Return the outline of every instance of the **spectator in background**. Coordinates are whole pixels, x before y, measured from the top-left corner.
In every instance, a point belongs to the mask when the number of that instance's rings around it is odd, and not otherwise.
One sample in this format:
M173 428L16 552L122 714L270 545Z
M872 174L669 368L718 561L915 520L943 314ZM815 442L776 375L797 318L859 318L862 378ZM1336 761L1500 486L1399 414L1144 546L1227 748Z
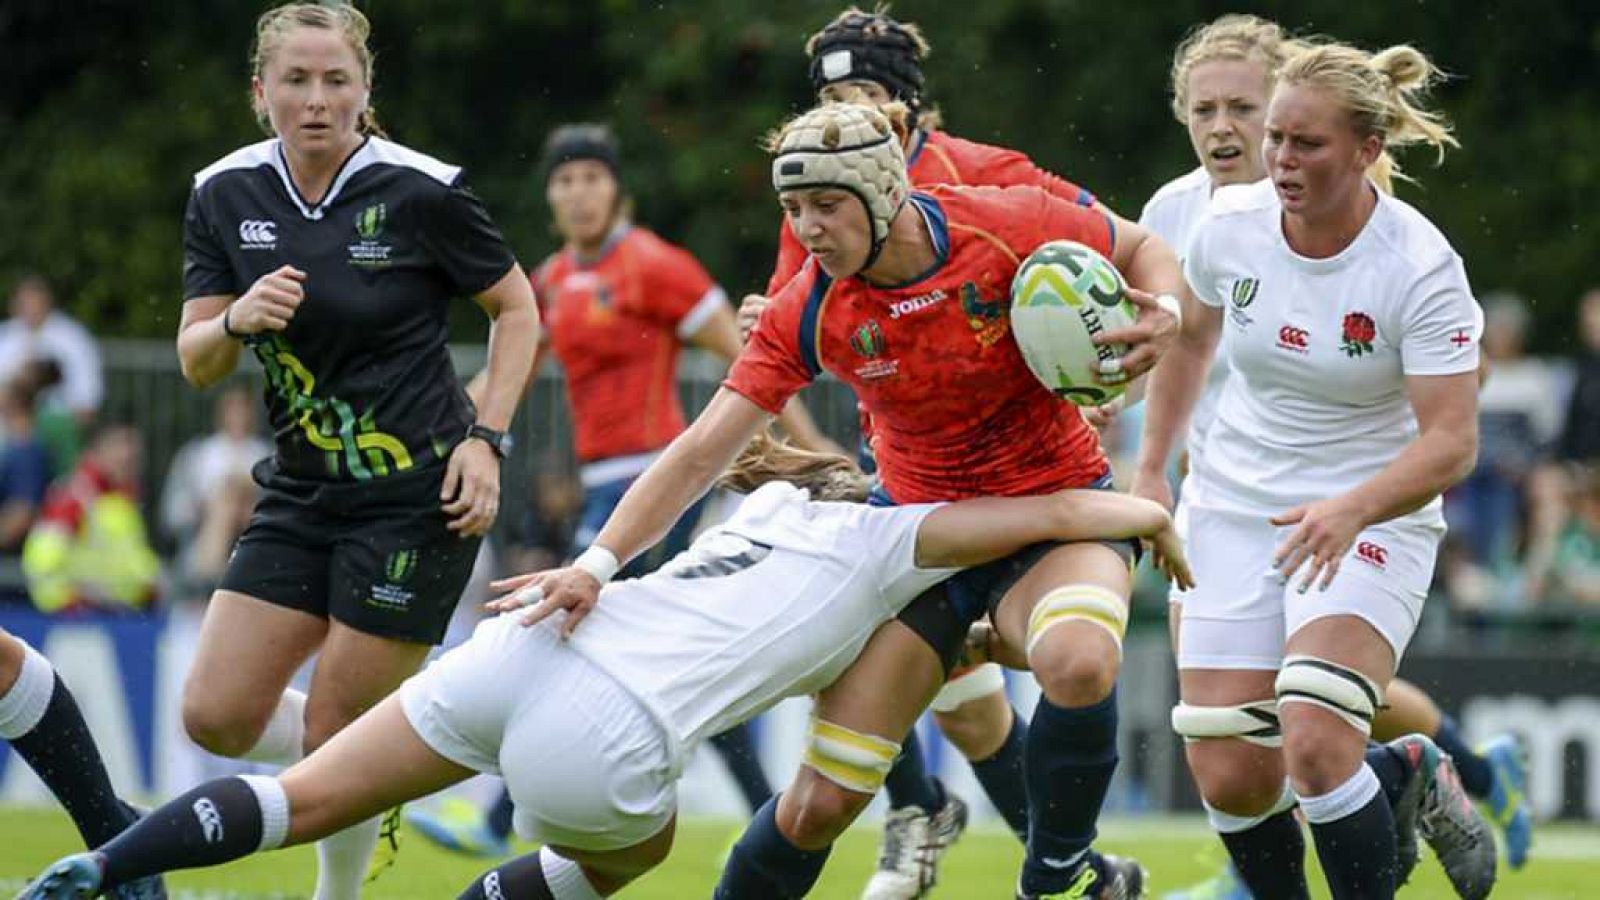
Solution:
M557 567L572 556L572 541L584 500L582 486L573 473L556 461L547 460L538 470L530 485L528 500L524 513L514 524L514 537L507 550L506 570L514 572L537 571Z
M39 275L27 275L16 284L10 297L10 318L0 325L0 380L10 380L28 363L44 359L54 360L60 370L60 384L41 399L46 406L60 406L70 411L81 427L90 426L102 402L104 390L101 357L94 338L80 323L55 308L53 294L47 282Z
M1475 470L1447 497L1447 517L1453 531L1459 534L1472 564L1493 569L1504 569L1515 557L1525 513L1524 493L1528 476L1541 461L1549 457L1561 428L1563 381L1560 370L1547 361L1525 355L1524 347L1529 315L1524 300L1513 294L1501 292L1484 297L1485 322L1482 348L1491 360L1490 374L1479 398L1479 450Z
M175 541L180 599L208 596L220 580L233 546L248 522L258 494L251 474L254 464L272 454L272 445L257 432L257 403L248 388L238 385L223 390L216 399L213 432L184 444L174 457L165 484L161 504L161 526Z
M1526 561L1526 584L1529 601L1555 604L1600 605L1600 470L1591 465L1545 466L1530 481L1530 503L1534 511L1530 524L1529 548Z
M148 608L157 597L159 561L149 542L137 501L137 478L141 454L141 437L135 428L124 424L103 425L92 437L80 463L71 476L50 488L42 514L24 543L23 568L35 607L50 614L82 606L117 611L136 611Z
M1558 454L1563 461L1590 464L1600 462L1600 287L1594 287L1585 293L1579 305L1579 332L1582 343L1581 354L1576 363L1576 378L1567 409Z
M0 423L4 436L0 441L0 603L27 603L27 592L21 579L20 558L24 542L43 505L51 474L49 454L34 432L34 389L25 380L11 380L0 384Z

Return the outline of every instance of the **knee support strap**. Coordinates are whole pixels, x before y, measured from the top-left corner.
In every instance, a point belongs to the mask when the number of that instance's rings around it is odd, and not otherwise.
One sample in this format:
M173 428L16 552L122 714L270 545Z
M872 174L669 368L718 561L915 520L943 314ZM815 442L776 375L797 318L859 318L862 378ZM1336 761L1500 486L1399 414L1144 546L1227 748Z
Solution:
M803 762L829 780L848 790L865 794L875 794L882 785L900 752L900 744L872 735L861 733L833 723L812 718Z
M1308 703L1329 710L1366 735L1370 736L1372 719L1382 706L1383 692L1377 684L1360 672L1331 661L1308 655L1291 655L1286 658L1274 684L1280 705L1292 702Z
M1171 714L1172 729L1187 740L1207 738L1237 738L1263 747L1280 747L1282 742L1276 700L1264 700L1230 706L1197 706L1181 703L1174 707Z
M1090 622L1106 630L1112 637L1120 651L1127 624L1127 604L1123 597L1108 588L1091 584L1061 586L1046 593L1035 606L1029 618L1025 652L1030 658L1041 637L1055 625L1074 620Z

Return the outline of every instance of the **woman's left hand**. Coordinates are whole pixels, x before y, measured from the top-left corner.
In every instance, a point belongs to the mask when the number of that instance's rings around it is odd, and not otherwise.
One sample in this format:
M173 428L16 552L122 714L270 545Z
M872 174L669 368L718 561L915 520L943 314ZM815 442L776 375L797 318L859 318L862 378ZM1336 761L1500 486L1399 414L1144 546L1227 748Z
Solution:
M441 508L450 519L447 527L464 537L484 535L492 526L498 513L500 493L500 459L484 440L472 438L460 442L451 453L440 493Z
M1153 368L1171 346L1178 334L1181 323L1180 317L1158 301L1155 295L1129 286L1125 288L1124 295L1139 311L1135 322L1127 326L1109 330L1094 336L1093 340L1096 345L1127 345L1127 352L1119 358L1102 362L1099 379L1103 384L1114 385L1133 380Z
M510 592L486 605L487 610L499 613L531 607L519 622L525 627L531 627L561 609L568 612L560 627L561 638L569 638L579 623L597 604L602 585L592 573L575 565L564 568L526 574L492 582L491 590Z
M1298 587L1299 592L1304 593L1314 584L1325 591L1337 573L1341 561L1366 524L1359 512L1340 496L1299 506L1272 518L1271 523L1279 527L1298 525L1274 553L1273 563L1287 581L1292 581L1303 565L1309 567Z

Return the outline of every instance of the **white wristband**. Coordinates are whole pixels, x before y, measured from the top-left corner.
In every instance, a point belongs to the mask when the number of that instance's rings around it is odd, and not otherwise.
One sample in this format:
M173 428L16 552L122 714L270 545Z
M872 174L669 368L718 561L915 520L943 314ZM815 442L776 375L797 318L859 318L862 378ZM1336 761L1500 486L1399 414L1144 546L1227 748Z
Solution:
M619 560L610 550L598 545L591 545L573 561L573 566L582 569L593 576L601 585L605 585L614 577L621 567Z
M1183 319L1182 307L1180 301L1174 296L1170 294L1162 294L1155 297L1156 304L1169 313L1177 320L1180 327Z

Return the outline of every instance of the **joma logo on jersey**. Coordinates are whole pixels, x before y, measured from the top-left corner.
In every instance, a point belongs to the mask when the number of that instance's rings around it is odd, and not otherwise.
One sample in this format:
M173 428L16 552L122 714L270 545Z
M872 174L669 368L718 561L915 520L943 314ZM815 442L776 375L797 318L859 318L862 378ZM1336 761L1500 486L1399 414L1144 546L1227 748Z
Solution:
M1363 541L1358 543L1356 550L1356 556L1363 561L1380 569L1386 568L1388 551L1386 547L1371 541Z
M849 339L850 346L859 355L870 359L882 356L887 350L886 338L876 320L870 320L856 329Z
M1234 281L1231 293L1233 306L1241 309L1249 306L1255 299L1259 285L1259 279L1253 278L1241 278Z
M386 222L386 204L378 203L364 208L355 216L353 223L359 241L349 247L351 265L368 268L384 268L391 264L392 244L380 242Z
M244 220L239 223L238 232L241 243L241 249L260 249L271 250L276 248L276 223L270 220Z
M938 304L947 298L947 294L941 289L937 289L932 292L892 303L890 307L890 319L896 319L920 311Z
M1305 355L1308 351L1309 333L1307 329L1289 325L1285 325L1279 329L1277 347Z

